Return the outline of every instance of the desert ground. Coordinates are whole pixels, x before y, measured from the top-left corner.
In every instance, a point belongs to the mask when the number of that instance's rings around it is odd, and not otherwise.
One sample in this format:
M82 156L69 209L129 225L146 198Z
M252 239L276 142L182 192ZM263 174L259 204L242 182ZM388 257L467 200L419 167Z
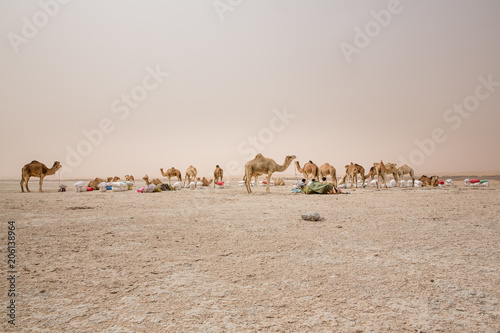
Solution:
M58 194L56 177L47 177L43 193L38 193L38 178L30 181L32 193L20 193L19 181L0 181L2 277L1 297L3 310L0 331L47 332L268 332L500 332L500 181L494 180L489 188L467 188L457 179L454 187L432 188L349 189L340 195L308 195L291 193L291 181L285 187L272 187L269 195L263 187L254 187L251 196L234 181L231 188L191 190L158 193L116 192L94 192L76 193L68 180L68 192ZM7 223L10 219L16 221L16 327L7 324ZM300 214L316 211L324 218L316 222L302 220Z

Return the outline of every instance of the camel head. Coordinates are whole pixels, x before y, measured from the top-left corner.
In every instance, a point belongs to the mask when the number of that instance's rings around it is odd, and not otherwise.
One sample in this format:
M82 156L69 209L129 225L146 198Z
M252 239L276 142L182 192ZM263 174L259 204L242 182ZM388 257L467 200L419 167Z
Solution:
M56 171L60 169L61 167L62 169L62 166L59 161L55 161L51 169L55 169Z
M290 163L297 158L296 157L295 155L289 155L287 156L286 156L285 160Z
M397 169L396 166L396 164L394 163L388 162L385 164L386 168L386 169L393 170Z
M147 174L143 177L143 180L148 180L149 178Z

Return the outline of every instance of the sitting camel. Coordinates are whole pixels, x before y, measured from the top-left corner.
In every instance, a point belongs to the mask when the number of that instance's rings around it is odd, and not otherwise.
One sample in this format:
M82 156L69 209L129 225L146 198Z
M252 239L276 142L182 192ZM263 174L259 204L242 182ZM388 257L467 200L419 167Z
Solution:
M116 176L114 177L107 177L107 182L115 182L121 179L119 178L121 177Z
M398 174L400 182L402 180L403 180L405 174L408 174L412 179L413 186L415 186L414 170L410 167L408 165L404 164L398 168Z
M150 182L148 175L146 174L143 178L143 179L146 183L146 185L154 184L157 185L161 185L162 183L158 178L152 179Z
M51 175L55 174L57 170L59 170L62 166L59 161L55 161L53 165L50 169L45 165L35 160L34 160L28 164L24 165L22 169L22 178L20 182L22 192L24 192L24 188L23 185L25 185L27 192L31 192L28 187L28 184L30 177L36 177L40 178L39 185L39 192L43 192L42 190L43 180L45 176Z
M425 175L424 175L418 180L422 182L422 186L431 186L435 187L439 185L439 178L438 176L434 176L428 177Z
M279 178L275 179L274 182L275 186L283 186L285 185L285 181L283 179Z
M267 174L267 180L266 193L270 193L270 183L273 172L281 172L285 171L296 157L297 156L292 155L286 156L285 161L283 165L278 165L274 160L269 158L265 158L262 154L257 154L253 160L249 161L245 164L245 185L248 193L251 193L250 182L252 176L257 173Z
M322 179L324 176L325 178L329 175L330 175L332 179L332 183L336 186L337 186L336 169L328 163L324 163L319 169L319 175L318 180Z
M376 166L375 164L375 168L377 176L377 188L381 188L381 184L380 179L382 179L384 183L384 185L387 189L386 178L387 171L384 164L382 160Z
M299 162L297 160L295 163L299 172L303 174L304 178L306 179L306 183L308 182L309 178L309 176L314 179L318 180L318 168L316 164L315 165L312 161L308 161L301 169Z
M135 184L135 180L133 175L126 175L124 176L127 181L132 182Z
M171 177L177 177L178 181L182 181L181 172L173 167L169 168L166 173L165 171L164 173L163 168L160 168L161 173L163 177L167 177L168 178L168 182L170 185L171 181Z
M98 190L98 185L103 182L105 182L105 180L97 177L98 178L96 178L88 183L87 187L90 187L94 189L94 190Z
M211 180L209 182L204 176L201 180L198 176L197 181L202 183L203 185L201 186L208 186L212 183L213 179L209 179Z
M185 174L184 186L185 185L187 179L187 181L189 185L192 181L196 180L197 172L196 168L191 165L190 165L186 171Z
M214 188L216 184L217 183L223 179L223 169L218 166L220 165L216 165L216 167L214 173Z

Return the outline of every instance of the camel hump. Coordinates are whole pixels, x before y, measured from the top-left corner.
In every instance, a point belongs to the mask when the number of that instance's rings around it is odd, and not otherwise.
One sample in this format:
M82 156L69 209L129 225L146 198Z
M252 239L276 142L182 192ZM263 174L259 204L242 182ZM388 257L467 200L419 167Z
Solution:
M309 163L313 163L310 159L309 162Z
M216 168L220 167L218 166L220 165L216 165Z
M34 160L29 163L41 163L39 161L35 160Z

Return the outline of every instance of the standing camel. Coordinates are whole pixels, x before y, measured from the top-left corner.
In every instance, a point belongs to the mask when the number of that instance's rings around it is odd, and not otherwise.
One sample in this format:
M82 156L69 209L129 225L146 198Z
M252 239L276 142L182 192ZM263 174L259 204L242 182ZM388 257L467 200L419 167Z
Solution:
M216 167L214 173L214 188L217 182L222 181L223 175L223 169L218 166L220 165L216 165Z
M250 180L251 183L251 178L254 178L254 181L257 186L258 182L258 177L262 176L262 173L255 172L251 175ZM243 178L244 182L246 179L246 175L244 175Z
M321 180L324 176L325 178L329 175L330 175L332 179L332 183L336 186L337 186L336 169L328 163L324 163L319 169L319 175L318 180Z
M168 182L170 185L171 181L171 177L177 177L178 181L182 181L181 172L173 167L169 169L165 172L164 173L163 168L160 168L161 173L163 177L167 177L168 178Z
M185 185L187 179L189 185L191 182L196 180L197 172L196 168L191 165L190 165L186 171L185 174L184 186Z
M295 163L299 172L303 174L304 178L306 179L306 183L308 182L309 178L309 176L314 179L318 180L318 168L316 164L315 165L312 161L308 161L301 169L299 162L297 160Z
M53 165L50 169L45 165L35 160L30 163L25 165L22 169L22 178L20 182L22 192L24 192L23 183L25 185L27 192L31 192L28 187L28 184L30 177L40 177L39 186L39 191L42 192L43 179L46 176L55 174L57 170L59 170L62 166L59 161L55 161Z
M278 165L274 160L269 158L265 158L262 154L257 154L253 160L249 161L245 164L245 185L248 193L252 193L250 186L251 177L256 173L267 174L267 184L266 193L270 193L270 185L272 174L275 172L281 172L285 171L296 157L297 156L292 155L286 156L285 161L283 165Z
M341 184L345 183L346 178L349 177L351 183L351 187L353 186L357 187L357 177L358 173L361 176L362 180L362 186L366 185L365 184L365 180L367 176L365 176L365 169L360 165L351 162L350 164L345 166L346 170L346 174L345 175L342 179L340 183Z
M412 178L412 182L413 186L415 186L414 169L405 164L398 168L398 174L400 181L403 180L405 174L410 174L408 175Z
M377 176L377 188L381 188L381 184L380 179L382 178L385 188L387 188L386 179L386 175L387 171L385 166L382 160L377 165L376 163L375 168Z
M395 163L392 163L388 162L384 164L385 168L386 175L392 175L397 184L399 179L398 174L398 168L397 168ZM370 177L372 181L377 175L377 173L376 168L379 163L373 163L373 166L371 167L369 173L364 177L366 178Z

